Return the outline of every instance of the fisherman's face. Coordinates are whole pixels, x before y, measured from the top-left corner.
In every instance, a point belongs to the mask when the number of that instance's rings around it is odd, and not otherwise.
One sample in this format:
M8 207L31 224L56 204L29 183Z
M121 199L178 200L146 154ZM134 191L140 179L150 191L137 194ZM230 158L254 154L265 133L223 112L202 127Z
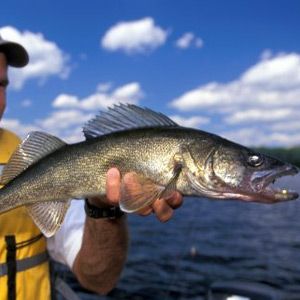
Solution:
M8 77L6 56L2 53L0 51L0 120L2 117L5 109L6 103L6 88L8 84Z

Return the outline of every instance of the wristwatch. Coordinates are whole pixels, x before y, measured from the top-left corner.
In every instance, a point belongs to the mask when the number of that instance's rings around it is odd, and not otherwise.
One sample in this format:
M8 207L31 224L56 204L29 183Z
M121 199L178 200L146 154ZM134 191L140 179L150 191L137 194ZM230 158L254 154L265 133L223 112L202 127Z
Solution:
M98 207L93 205L88 202L88 199L85 199L85 203L84 207L86 215L91 218L97 219L102 218L117 219L123 216L124 214L124 212L117 206Z

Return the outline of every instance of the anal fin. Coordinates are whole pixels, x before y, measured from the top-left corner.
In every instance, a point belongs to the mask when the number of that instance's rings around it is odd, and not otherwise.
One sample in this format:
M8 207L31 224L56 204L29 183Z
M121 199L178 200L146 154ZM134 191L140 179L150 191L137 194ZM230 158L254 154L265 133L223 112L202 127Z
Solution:
M36 203L26 206L28 212L31 217L35 223L46 237L50 237L54 235L60 227L63 222L65 215L70 204L70 200L65 201L53 201Z

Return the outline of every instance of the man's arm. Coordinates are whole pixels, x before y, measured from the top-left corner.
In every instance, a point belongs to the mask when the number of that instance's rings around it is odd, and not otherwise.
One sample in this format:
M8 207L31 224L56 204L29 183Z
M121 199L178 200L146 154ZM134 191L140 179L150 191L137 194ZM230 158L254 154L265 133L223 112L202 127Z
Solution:
M128 245L128 232L126 216L120 218L115 220L105 219L93 219L86 216L82 245L75 259L73 266L73 271L82 285L86 288L101 294L106 294L115 286L118 280L126 261ZM89 199L90 204L101 207L107 205L118 205L120 197L120 174L118 170L114 168L109 170L107 176L106 193L107 199L93 198ZM173 213L173 209L179 207L182 203L182 196L178 193L174 193L174 195L168 199L164 200L156 200L151 207L146 208L138 213L145 216L154 212L159 220L164 222L170 219Z
M116 285L126 260L128 244L128 237L126 217L125 215L120 218L115 220L103 219L94 219L87 217L85 223L82 244L81 248L75 259L73 267L73 271L81 284L86 288L101 294L106 294Z

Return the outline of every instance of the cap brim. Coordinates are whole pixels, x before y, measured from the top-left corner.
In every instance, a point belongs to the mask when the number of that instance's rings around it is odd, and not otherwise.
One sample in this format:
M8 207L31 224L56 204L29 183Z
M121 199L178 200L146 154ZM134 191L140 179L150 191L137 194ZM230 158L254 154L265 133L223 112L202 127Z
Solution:
M17 43L12 42L8 41L2 41L4 40L0 41L0 52L3 52L6 56L8 65L15 67L22 67L28 64L29 60L29 57L27 52L24 47Z

